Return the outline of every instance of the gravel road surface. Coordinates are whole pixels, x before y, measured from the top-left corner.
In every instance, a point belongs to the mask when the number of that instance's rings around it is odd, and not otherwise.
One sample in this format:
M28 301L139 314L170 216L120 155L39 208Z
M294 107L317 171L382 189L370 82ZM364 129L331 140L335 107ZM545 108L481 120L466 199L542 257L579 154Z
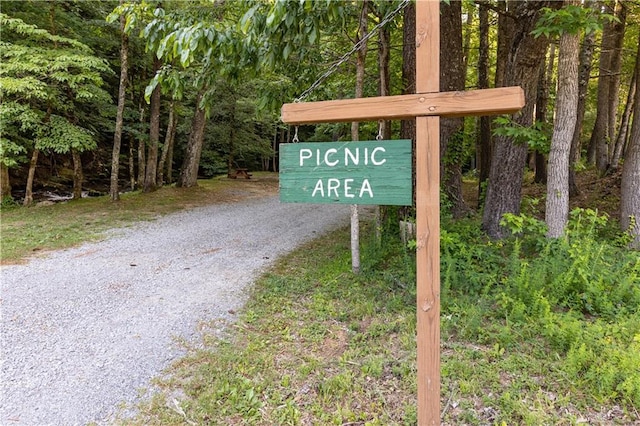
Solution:
M0 355L0 425L64 425L107 424L113 421L123 403L129 405L138 401L140 389L148 389L152 378L184 353L176 339L196 340L198 321L230 320L245 301L251 280L277 257L319 234L348 223L349 207L341 205L280 204L276 197L270 196L231 203L198 208L110 232L107 240L49 254L24 264L2 267L0 301L1 324Z

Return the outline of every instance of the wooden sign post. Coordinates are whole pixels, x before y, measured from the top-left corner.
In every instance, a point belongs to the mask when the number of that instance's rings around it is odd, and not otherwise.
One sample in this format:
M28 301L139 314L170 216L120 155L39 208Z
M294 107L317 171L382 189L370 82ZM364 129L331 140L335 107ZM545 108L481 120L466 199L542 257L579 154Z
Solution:
M285 104L282 108L282 121L289 124L306 124L328 122L368 121L416 118L416 182L417 264L417 371L418 425L440 425L440 282L439 157L439 116L491 115L516 112L525 105L524 92L520 87L501 88L459 92L439 93L439 0L416 0L416 94L317 102Z

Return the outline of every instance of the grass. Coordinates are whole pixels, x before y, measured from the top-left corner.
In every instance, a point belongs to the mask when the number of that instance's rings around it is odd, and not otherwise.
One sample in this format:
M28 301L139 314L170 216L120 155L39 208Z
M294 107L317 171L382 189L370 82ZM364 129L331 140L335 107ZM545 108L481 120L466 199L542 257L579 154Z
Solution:
M3 207L0 218L0 262L4 264L17 263L39 253L73 246L86 241L102 239L106 230L116 227L126 226L137 221L152 220L162 215L181 210L218 202L232 201L266 193L275 193L278 184L275 175L268 173L256 173L253 180L231 180L224 178L200 180L198 186L191 188L176 188L172 186L163 187L152 193L142 194L138 191L123 194L119 202L113 203L106 197L87 198L49 205L28 207Z

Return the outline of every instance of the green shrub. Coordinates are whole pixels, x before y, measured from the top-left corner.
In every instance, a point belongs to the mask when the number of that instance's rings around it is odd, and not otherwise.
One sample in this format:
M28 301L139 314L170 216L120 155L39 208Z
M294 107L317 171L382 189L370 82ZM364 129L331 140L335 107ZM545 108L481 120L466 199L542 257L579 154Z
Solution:
M621 235L612 232L608 218L591 210L578 209L571 212L565 237L557 239L547 239L544 235L546 228L543 222L525 215L505 215L502 225L510 229L514 236L507 241L491 242L478 235L476 223L449 224L443 229L441 247L442 261L443 313L453 320L446 323L455 333L482 343L509 346L541 337L546 341L549 351L562 359L562 367L569 379L601 401L624 400L640 405L640 290L640 257L620 244Z

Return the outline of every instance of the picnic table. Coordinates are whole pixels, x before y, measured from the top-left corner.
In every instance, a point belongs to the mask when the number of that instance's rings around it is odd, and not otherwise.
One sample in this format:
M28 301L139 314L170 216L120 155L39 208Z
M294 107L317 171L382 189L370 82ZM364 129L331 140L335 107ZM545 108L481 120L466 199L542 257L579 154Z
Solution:
M236 170L228 175L229 178L234 179L240 178L251 179L252 174L248 172L248 169L244 168L237 168Z

